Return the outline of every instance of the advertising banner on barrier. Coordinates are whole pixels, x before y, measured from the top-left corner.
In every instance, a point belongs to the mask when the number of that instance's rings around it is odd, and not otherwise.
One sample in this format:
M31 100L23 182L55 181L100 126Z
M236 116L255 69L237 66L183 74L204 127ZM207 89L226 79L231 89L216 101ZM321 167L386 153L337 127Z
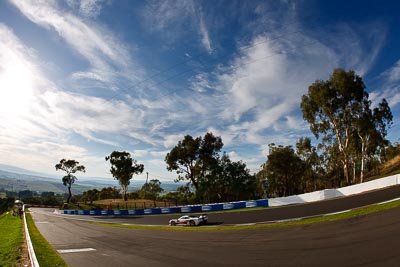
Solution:
M234 204L232 203L226 203L224 204L223 205L223 210L227 210L234 209Z
M186 207L182 207L180 208L182 213L187 213L191 212L191 207L187 206Z
M212 205L203 205L202 207L201 205L201 209L203 212L207 212L212 211Z
M144 214L153 214L153 210L151 209L144 209Z
M167 213L171 213L171 212L170 208L163 208L161 209L161 213L164 213L162 214Z
M246 205L246 208L252 208L257 207L257 205L256 201L247 201L245 205Z

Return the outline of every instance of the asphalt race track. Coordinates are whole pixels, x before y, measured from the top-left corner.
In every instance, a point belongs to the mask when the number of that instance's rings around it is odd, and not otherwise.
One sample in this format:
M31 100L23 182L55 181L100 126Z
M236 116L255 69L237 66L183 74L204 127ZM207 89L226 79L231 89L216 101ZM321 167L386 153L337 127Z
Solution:
M69 266L217 266L359 266L399 266L400 256L398 249L400 238L400 208L393 209L360 217L331 222L320 223L311 225L247 230L221 231L177 231L104 227L79 220L84 218L105 221L147 224L156 224L161 221L164 226L173 215L147 216L127 218L95 218L87 216L55 215L51 211L34 208L32 214L36 225L43 235L60 254ZM350 197L309 204L247 212L208 214L210 224L234 224L269 221L294 217L301 217L350 209L400 197L400 185L390 188Z

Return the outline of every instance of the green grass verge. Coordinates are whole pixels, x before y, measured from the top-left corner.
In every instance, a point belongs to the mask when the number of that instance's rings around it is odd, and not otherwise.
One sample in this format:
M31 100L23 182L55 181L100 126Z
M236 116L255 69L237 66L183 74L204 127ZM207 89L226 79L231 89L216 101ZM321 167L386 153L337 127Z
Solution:
M160 226L131 225L123 224L114 224L106 223L90 222L97 225L126 228L141 229L163 230L182 231L225 231L234 230L257 229L265 228L284 227L303 225L339 220L351 218L365 215L390 209L400 207L400 200L391 202L377 205L374 205L361 208L338 214L330 215L326 216L314 217L305 219L286 222L274 223L263 223L252 225L223 226L194 227L182 227Z
M14 266L22 264L21 252L23 243L23 220L18 216L12 216L12 212L0 215L0 266Z
M30 214L26 212L26 216L28 227L29 233L31 238L35 253L40 266L68 266L55 250L51 246L47 241L40 233L34 223Z

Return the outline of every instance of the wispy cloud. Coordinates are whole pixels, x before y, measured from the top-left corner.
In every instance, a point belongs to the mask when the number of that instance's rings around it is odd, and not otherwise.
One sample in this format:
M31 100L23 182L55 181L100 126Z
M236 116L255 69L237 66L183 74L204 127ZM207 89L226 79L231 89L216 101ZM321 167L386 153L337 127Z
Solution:
M153 30L163 32L170 40L177 39L176 36L182 37L182 35L196 33L200 38L200 42L205 50L209 53L213 52L212 41L205 20L204 14L203 14L200 2L191 0L183 1L168 0L160 2L156 0L147 6L147 10L144 14L145 18Z
M87 17L96 17L101 13L102 7L102 3L106 1L104 0L67 0L68 5L79 10L79 13Z
M208 30L207 29L202 15L199 19L199 27L200 33L202 37L201 41L205 49L210 53L213 51L211 43L211 39L210 39Z
M322 43L326 44L335 54L340 55L347 55L345 56L337 57L337 64L344 67L355 70L359 76L365 76L373 66L379 54L382 50L386 37L386 29L385 24L379 21L374 21L374 22L359 24L347 24L343 23L330 25L321 30L318 30Z
M393 82L400 81L400 60L398 60L393 66L384 72L384 76L388 78L389 82Z
M133 66L131 57L125 45L117 40L112 34L103 27L83 20L57 5L57 2L49 1L19 1L11 0L14 5L29 19L33 22L48 29L53 30L90 63L90 68L84 70L78 71L71 76L76 79L87 79L102 82L115 82L115 80L126 74L125 69ZM82 10L92 10L99 6L98 1L84 1L79 3ZM140 68L136 68L135 73L140 76Z

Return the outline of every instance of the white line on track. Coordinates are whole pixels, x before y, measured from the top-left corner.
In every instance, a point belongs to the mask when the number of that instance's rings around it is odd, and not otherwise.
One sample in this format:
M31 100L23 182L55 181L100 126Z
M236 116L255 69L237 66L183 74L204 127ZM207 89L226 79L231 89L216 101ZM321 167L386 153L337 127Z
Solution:
M400 198L395 198L397 199L394 199L382 202L378 203L378 205L384 204L392 202L399 200L400 200Z
M96 251L96 249L92 248L84 248L80 249L69 249L61 250L57 250L57 252L61 254L68 253L86 252L92 251Z

